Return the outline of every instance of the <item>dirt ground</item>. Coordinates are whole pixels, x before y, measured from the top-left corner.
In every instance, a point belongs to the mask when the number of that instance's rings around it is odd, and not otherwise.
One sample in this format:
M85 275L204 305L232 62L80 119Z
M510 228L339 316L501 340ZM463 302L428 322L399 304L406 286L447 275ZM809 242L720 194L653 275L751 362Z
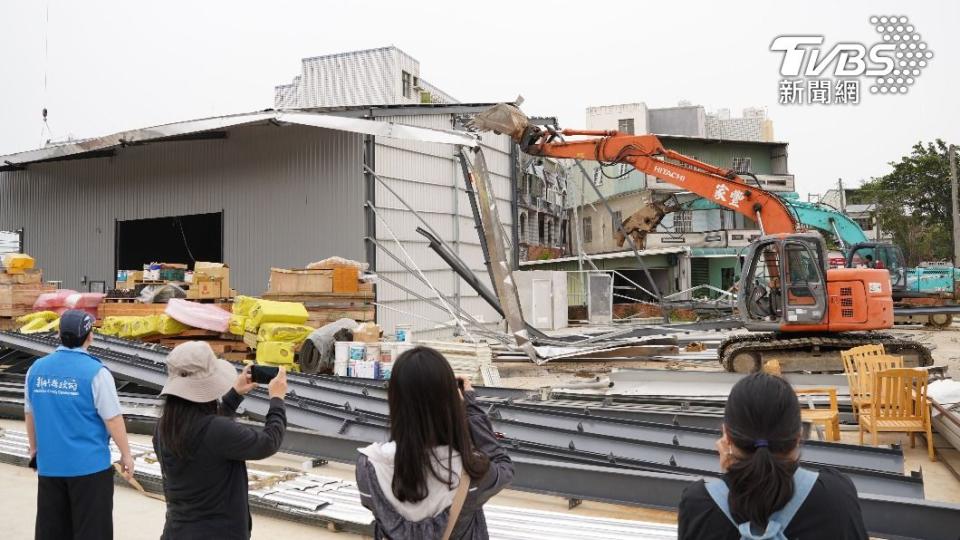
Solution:
M960 380L960 323L956 323L950 327L942 330L937 330L919 326L912 326L898 327L890 332L901 337L914 339L924 344L932 349L935 365L942 365L948 368L947 375Z

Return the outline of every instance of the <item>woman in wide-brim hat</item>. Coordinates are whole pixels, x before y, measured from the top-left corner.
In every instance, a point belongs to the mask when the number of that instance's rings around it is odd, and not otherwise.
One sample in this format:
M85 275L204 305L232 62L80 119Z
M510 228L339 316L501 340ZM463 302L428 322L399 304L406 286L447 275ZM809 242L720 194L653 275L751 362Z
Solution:
M263 429L235 422L231 419L246 394L258 385L251 380L249 365L240 374L231 363L218 358L206 342L193 341L178 345L167 357L168 379L161 393L164 398L163 411L154 434L154 448L161 465L167 512L162 539L248 539L252 526L248 503L248 482L245 460L263 459L276 453L283 439L286 423L283 398L286 392L286 376L283 368L269 384L270 406Z

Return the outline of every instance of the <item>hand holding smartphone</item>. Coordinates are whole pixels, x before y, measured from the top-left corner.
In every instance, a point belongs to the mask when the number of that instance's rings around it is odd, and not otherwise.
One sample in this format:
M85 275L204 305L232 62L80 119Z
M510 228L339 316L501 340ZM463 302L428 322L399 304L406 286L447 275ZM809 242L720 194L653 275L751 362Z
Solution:
M279 374L279 367L259 365L252 365L250 370L252 382L259 384L267 384Z

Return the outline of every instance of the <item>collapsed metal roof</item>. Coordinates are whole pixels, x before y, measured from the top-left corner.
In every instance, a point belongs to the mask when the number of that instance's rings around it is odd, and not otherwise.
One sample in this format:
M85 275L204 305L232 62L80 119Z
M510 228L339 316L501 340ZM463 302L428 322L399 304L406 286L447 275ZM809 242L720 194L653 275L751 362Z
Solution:
M191 140L201 134L240 126L270 123L278 125L297 125L337 130L388 138L476 147L478 143L476 135L465 132L418 127L389 122L295 110L266 110L264 111L191 120L125 131L103 136L51 145L42 148L0 156L0 170L15 170L32 163L108 155L122 147L150 142L176 140Z
M639 250L639 256L651 256L669 254L686 253L690 253L691 248L687 246L678 246L674 247L662 247ZM614 252L593 254L587 254L583 256L583 260L604 260L609 259L632 258L635 256L633 251L627 250ZM521 261L520 266L528 266L543 265L552 263L573 262L580 260L577 256L565 257L550 259L531 261Z

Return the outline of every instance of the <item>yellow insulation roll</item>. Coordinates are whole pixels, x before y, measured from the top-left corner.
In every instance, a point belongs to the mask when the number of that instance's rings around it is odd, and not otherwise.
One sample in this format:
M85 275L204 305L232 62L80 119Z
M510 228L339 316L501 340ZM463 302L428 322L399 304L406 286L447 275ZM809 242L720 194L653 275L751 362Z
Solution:
M38 312L31 313L21 316L15 320L19 323L27 323L36 319L41 319L47 322L60 318L56 312L50 311L40 311Z
M299 324L279 323L264 323L259 326L258 333L258 341L279 341L297 343L304 341L309 334L315 329L311 327Z
M275 365L286 365L293 364L295 360L295 352L296 344L289 342L264 342L257 345L256 360L258 364L265 363Z
M307 311L302 303L292 302L282 302L266 300L259 300L250 312L249 316L252 321L255 328L257 328L264 323L271 323L269 322L281 323L304 324L307 320L309 316Z

